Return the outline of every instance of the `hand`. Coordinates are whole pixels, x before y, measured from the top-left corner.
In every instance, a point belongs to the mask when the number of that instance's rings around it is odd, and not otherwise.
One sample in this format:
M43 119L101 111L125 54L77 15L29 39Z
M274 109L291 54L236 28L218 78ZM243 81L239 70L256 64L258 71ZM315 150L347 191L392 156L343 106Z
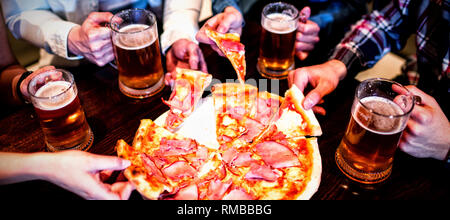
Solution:
M322 99L326 95L332 92L337 86L340 80L344 78L347 70L345 64L337 60L332 60L322 64L308 67L300 68L290 72L288 76L288 81L290 86L294 84L303 92L308 84L315 88L307 94L303 103L303 107L307 110L312 109L319 114L325 115L326 113L325 109L316 106Z
M225 8L224 12L217 15L209 19L199 31L196 36L197 40L202 43L211 45L212 49L216 51L220 56L225 56L211 39L208 38L205 31L206 28L211 28L211 29L223 34L228 33L237 33L240 35L242 32L243 16L238 10L233 7L229 6L230 7Z
M35 71L23 80L20 85L20 90L24 98L28 101L30 101L30 95L28 92L28 85L33 77L47 71L53 70L56 68L53 66L48 66L39 69L36 71ZM53 77L57 78L61 77L61 75L56 75Z
M85 58L99 66L103 66L112 61L114 58L113 48L111 40L111 30L108 28L101 25L104 23L109 22L113 15L109 12L92 12L84 22L81 27L79 26L74 27L70 32L68 38L68 47L70 52L77 55L84 56Z
M299 19L298 24L295 47L296 51L295 53L297 57L301 60L305 60L308 56L310 51L314 49L316 43L318 43L320 39L319 38L320 27L314 22L310 20L308 20L311 14L311 9L308 7L304 7L300 13L303 16ZM306 24L301 20L306 19Z
M414 86L407 86L407 89L413 94L421 97L421 104L415 106L412 112L399 144L399 148L406 153L419 158L434 158L440 160L444 160L450 148L450 126L449 122L439 105L434 98L428 95Z
M166 85L170 85L173 78L172 73L175 69L177 67L190 69L203 71L204 72L208 72L206 63L202 52L199 46L195 43L189 40L185 39L181 39L173 43L172 47L168 50L166 58L166 65L168 73L166 75L166 79L165 81Z
M96 155L80 151L66 151L59 153L48 153L38 154L39 172L43 172L40 175L43 179L51 182L61 187L71 191L86 199L128 199L131 193L134 189L130 182L117 182L111 185L103 183L101 180L101 171L106 170L120 170L124 169L130 165L130 162L117 157Z

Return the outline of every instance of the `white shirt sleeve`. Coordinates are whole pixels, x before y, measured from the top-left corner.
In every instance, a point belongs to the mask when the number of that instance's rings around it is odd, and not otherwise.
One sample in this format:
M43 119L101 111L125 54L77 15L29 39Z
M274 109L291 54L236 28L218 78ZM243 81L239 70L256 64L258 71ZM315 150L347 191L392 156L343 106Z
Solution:
M80 59L83 57L77 56L70 57L67 45L68 45L68 36L71 29L79 24L77 24L63 20L51 11L43 1L39 1L28 3L16 0L17 1L5 1L3 7L6 24L16 38L26 40L38 47L43 48L48 52L58 55L67 59ZM38 10L32 8L40 8Z
M197 43L195 36L199 29L198 24L200 13L202 6L202 0L166 0L164 8L163 33L161 36L161 45L164 55L173 43L180 39L187 39Z

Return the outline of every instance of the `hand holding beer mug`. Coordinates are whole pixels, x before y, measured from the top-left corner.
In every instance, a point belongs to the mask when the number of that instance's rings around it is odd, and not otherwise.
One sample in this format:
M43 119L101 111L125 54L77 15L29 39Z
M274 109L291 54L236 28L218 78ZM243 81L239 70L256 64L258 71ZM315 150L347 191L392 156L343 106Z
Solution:
M395 82L378 78L363 81L357 88L351 112L352 116L344 136L336 152L335 158L338 166L343 173L350 178L356 181L367 184L379 183L387 179L391 173L394 156L396 150L402 133L406 126L407 122L414 107L414 96L403 86Z
M294 59L295 53L296 32L298 27L299 11L292 5L286 3L278 2L276 3L272 3L264 7L262 14L262 18L261 22L262 28L260 47L260 52L258 60L257 68L262 76L273 79L286 79L289 71L294 69L295 65Z
M113 31L112 38L115 56L119 74L119 87L122 93L133 98L146 98L155 95L163 89L164 85L164 74L162 66L159 42L157 28L156 16L152 13L146 10L140 9L131 9L120 12L113 17L110 24Z
M46 145L50 151L73 150L88 150L91 146L93 142L93 134L90 127L87 122L84 112L81 106L76 85L72 74L64 70L58 69L50 69L50 70L34 75L28 86L28 92L40 122L45 138Z

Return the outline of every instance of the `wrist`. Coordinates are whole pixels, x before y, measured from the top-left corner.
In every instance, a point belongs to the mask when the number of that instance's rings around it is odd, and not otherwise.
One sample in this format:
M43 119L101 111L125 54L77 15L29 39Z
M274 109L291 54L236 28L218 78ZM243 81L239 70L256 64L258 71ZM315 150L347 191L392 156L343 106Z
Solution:
M74 26L70 31L68 36L67 43L68 53L74 54L75 55L80 56L82 55L81 52L78 47L80 36L79 31L80 33L81 27L79 26Z
M334 59L327 62L327 64L329 64L336 76L339 80L339 81L344 79L347 74L347 68L345 64L341 61Z

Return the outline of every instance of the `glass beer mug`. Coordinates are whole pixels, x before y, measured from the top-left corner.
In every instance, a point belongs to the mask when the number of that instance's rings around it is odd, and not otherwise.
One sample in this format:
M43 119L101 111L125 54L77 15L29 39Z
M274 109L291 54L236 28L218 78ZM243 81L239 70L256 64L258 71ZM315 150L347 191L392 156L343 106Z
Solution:
M78 97L78 91L72 74L67 71L59 69L55 69L40 73L32 78L28 86L28 91L31 97L31 101L38 117L44 134L47 147L50 151L75 150L82 150L87 151L91 146L93 142L93 134L90 127L87 122L86 118Z
M258 61L257 68L261 75L264 77L272 79L283 79L287 78L288 72L294 69L295 65L295 50L296 30L298 26L299 12L293 5L281 2L277 2L265 6L262 13L262 18L261 22L262 28L260 47L260 51Z
M391 173L394 156L396 150L403 131L409 119L410 114L413 110L415 97L403 86L395 82L384 79L377 78L363 81L357 88L351 112L351 118L344 136L336 152L335 156L336 162L340 170L347 176L355 181L367 184L379 183L388 178Z
M112 31L112 41L116 60L117 68L119 72L119 87L122 93L133 98L146 98L154 95L161 91L164 87L164 74L161 59L160 48L158 36L156 16L149 11L142 9L131 9L122 11L115 15L112 19L110 24Z

